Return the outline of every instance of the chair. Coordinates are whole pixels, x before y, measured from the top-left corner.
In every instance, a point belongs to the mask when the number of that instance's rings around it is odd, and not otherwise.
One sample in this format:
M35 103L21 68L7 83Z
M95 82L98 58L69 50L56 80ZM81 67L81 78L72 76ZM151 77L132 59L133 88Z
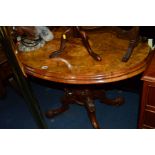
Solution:
M84 30L100 29L101 27L102 26L98 26L90 27L89 26L85 27L74 26L67 28L67 30L62 34L61 39L60 46L59 50L56 51L51 53L49 56L49 58L53 58L58 56L59 55L64 51L67 40L72 37L78 37L82 39L83 44L87 50L87 51L92 58L97 61L101 61L102 60L100 56L94 52L90 45L88 40L88 36L86 34ZM104 29L109 32L114 33L120 38L125 38L130 40L129 43L128 48L125 54L122 58L123 63L124 62L127 62L131 56L135 47L138 45L140 39L139 32L139 28L138 26L136 27L132 27L130 30L126 31L121 29L117 27L111 27L109 28L105 27Z

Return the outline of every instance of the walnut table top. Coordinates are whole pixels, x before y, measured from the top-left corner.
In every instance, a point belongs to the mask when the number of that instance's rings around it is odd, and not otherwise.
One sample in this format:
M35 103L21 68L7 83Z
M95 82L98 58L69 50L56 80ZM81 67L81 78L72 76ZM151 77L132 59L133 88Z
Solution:
M124 39L118 38L115 34L107 32L103 30L99 30L85 31L89 38L89 42L93 51L101 56L102 61L97 61L92 58L88 53L82 43L81 38L74 38L68 41L65 48L64 52L60 54L60 56L56 58L49 58L50 53L55 51L59 49L60 44L60 40L63 30L62 28L58 28L53 31L55 39L45 44L45 46L36 51L28 52L18 52L18 56L24 67L25 72L30 75L43 79L51 81L58 82L74 84L90 84L105 83L117 81L129 78L134 76L144 71L146 67L147 63L149 59L149 52L150 50L146 42L140 43L138 45L134 50L128 62L121 62L123 56L126 52L128 47L129 41Z

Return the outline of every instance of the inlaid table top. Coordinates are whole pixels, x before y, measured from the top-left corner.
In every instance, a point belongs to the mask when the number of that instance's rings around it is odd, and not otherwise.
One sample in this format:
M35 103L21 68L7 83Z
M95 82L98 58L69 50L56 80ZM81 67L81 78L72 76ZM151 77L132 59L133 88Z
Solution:
M54 39L51 41L46 43L45 46L35 51L27 52L18 52L18 56L20 60L24 67L26 73L33 76L51 81L58 82L74 84L92 84L112 82L121 80L129 78L134 76L144 71L145 68L148 61L150 48L146 42L140 42L133 52L128 62L121 62L123 56L126 52L129 44L129 40L118 38L114 33L110 33L101 29L99 30L85 31L89 38L89 42L93 51L101 56L102 60L98 61L94 60L88 53L85 47L84 47L80 38L73 38L68 41L65 48L64 52L60 54L58 58L49 58L49 55L53 52L58 50L60 46L60 39L63 32L63 28L58 28L53 31L54 35Z

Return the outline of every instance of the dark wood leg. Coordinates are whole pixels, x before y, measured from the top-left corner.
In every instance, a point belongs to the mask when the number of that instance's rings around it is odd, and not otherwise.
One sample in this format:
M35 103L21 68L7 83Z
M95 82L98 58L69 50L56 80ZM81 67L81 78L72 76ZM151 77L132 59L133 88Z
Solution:
M62 103L62 106L61 107L56 109L52 109L48 110L45 114L47 118L53 118L53 117L62 113L68 110L69 109L69 105L72 101L69 99L68 99L64 96L61 103Z
M80 37L82 40L83 44L87 50L90 56L94 57L92 58L98 61L101 61L101 57L98 54L94 53L90 46L89 41L88 43L88 38L85 32L80 30L78 26L74 27L72 27L68 29L62 34L61 38L60 49L57 51L52 52L49 56L49 58L53 58L58 56L64 51L67 40L68 39L72 37L70 36L75 37Z
M124 98L122 97L117 97L113 99L109 99L106 95L106 91L102 90L94 90L93 94L94 92L94 96L95 98L101 100L99 101L105 104L111 105L115 105L113 106L117 105L116 106L119 105L123 104L124 102Z
M88 97L86 102L85 105L88 115L92 125L95 129L99 129L100 127L99 128L99 123L98 123L96 118L95 107L94 103L92 99Z
M89 54L89 55L93 57L93 59L98 60L96 61L101 61L102 60L100 56L94 52L93 51L91 47L90 46L87 35L86 34L84 31L80 31L79 27L76 28L78 32L79 33L83 43Z
M125 54L122 59L123 62L127 62L129 59L134 49L137 45L139 41L139 38L139 37L132 40L130 40L127 52Z
M125 100L121 97L118 97L114 99L110 99L106 97L106 93L104 90L100 90L88 89L84 88L79 89L73 88L75 89L65 89L65 94L63 98L62 99L62 105L60 108L54 109L52 111L52 109L47 112L46 115L49 118L51 118L68 110L69 106L69 104L71 104L75 103L80 105L85 106L86 109L90 120L92 125L95 129L100 129L99 124L96 117L95 108L94 100L97 99L98 99L102 102L106 104L113 105L121 105L124 101Z
M97 129L101 128L99 127L99 123L97 122L95 110L95 105L93 99L92 93L91 90L87 89L83 88L85 89L66 89L66 93L65 98L67 101L68 99L70 103L76 103L80 105L85 106L86 109L90 120L93 127Z
M60 45L60 49L57 51L52 52L49 56L49 58L53 58L57 57L64 51L66 43L68 38L70 38L70 36L71 36L73 32L71 31L74 31L70 28L68 29L62 34L61 39Z
M140 39L139 32L139 27L134 27L125 35L128 35L128 37L130 40L127 51L123 57L122 60L123 62L127 62L132 54L132 53L134 49L138 44Z
M132 27L130 30L124 30L118 27L114 27L116 26L112 27L105 27L105 31L110 32L115 34L120 38L128 39L130 40L129 43L127 51L123 57L122 60L123 62L127 62L132 54L132 53L134 49L138 44L140 39L139 32L139 27L137 26ZM93 58L99 61L101 60L101 58L93 52L89 45L89 43L86 35L85 32L81 31L79 32L81 35L82 40L83 38L83 42L89 53ZM98 29L101 28L100 26L98 27L88 27L84 28L83 26L83 29L88 30Z

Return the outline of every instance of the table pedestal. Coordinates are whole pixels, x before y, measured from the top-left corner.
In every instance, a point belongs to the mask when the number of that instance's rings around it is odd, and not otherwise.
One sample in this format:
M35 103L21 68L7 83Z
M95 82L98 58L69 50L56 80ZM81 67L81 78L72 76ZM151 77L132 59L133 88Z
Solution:
M53 53L59 49L61 44L61 38L64 31L64 27L59 28L54 30L53 29L54 39L46 44L41 48L36 51L30 52L19 52L18 56L24 67L25 72L30 75L35 77L50 81L68 84L64 88L61 84L61 88L65 89L65 94L62 100L62 106L59 108L54 110L50 110L45 114L50 118L67 110L70 103L77 103L86 107L89 116L91 121L94 128L99 128L99 125L96 119L95 110L94 100L97 99L106 104L118 105L123 102L123 98L117 98L113 100L108 99L105 94L105 91L98 89L99 84L104 84L112 82L115 82L133 77L143 72L148 64L150 57L150 49L147 43L141 41L135 46L133 50L129 50L129 54L132 51L130 59L126 62L122 61L122 57L126 52L129 48L129 44L134 45L134 41L130 43L133 38L124 39L124 37L118 36L113 32L108 32L103 29L96 29L92 31L87 31L87 35L89 36L89 43L92 49L95 53L101 57L101 61L97 61L92 58L87 51L87 50L83 45L80 38L73 38L66 43L63 52L57 57L50 59L49 55ZM93 84L97 87L92 87ZM128 59L128 53L127 56ZM126 61L126 55L125 58Z
M62 105L60 108L54 109L49 110L46 114L47 117L50 118L51 118L57 115L62 113L69 109L69 104L71 104L76 103L80 105L85 106L85 107L87 111L88 115L93 127L97 129L100 128L99 125L99 124L96 118L95 107L94 101L95 99L99 99L101 103L104 103L110 105L115 105L117 106L122 104L123 102L124 104L124 99L123 97L119 97L112 99L107 98L106 93L104 90L91 89L83 88L78 89L74 88L75 89L71 88L72 89L68 88L70 89L65 89L65 93L62 99Z

